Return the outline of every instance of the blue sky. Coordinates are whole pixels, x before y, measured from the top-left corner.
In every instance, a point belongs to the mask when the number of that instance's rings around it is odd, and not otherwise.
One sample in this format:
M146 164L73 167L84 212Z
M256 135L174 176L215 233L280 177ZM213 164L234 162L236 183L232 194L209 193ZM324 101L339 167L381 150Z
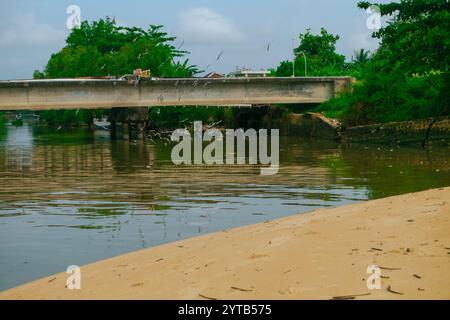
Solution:
M379 43L371 37L372 30L367 29L366 22L370 14L356 7L357 0L179 0L140 0L102 1L74 0L70 1L42 0L22 0L12 1L0 0L0 79L22 79L31 78L34 69L43 69L51 54L61 49L69 32L66 26L66 21L69 16L66 12L68 6L74 4L81 8L81 20L93 20L107 16L115 17L119 24L145 27L151 24L163 24L168 33L177 37L176 45L183 43L183 49L190 51L190 61L201 69L228 73L238 67L246 67L256 69L275 67L280 61L292 58L292 38L310 27L316 33L323 27L341 37L337 46L338 51L350 58L354 49L363 48L375 50ZM221 58L217 61L218 54L223 51Z

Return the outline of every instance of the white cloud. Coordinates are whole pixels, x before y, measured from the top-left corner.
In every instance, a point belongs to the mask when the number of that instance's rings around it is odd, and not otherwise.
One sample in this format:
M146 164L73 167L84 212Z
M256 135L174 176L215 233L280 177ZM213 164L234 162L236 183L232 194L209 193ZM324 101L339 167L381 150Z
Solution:
M38 22L33 14L21 14L10 18L0 20L0 47L7 48L12 48L32 46L47 46L58 43L63 44L66 33L63 27L59 30L48 24Z
M199 7L186 10L179 13L179 34L183 40L194 41L194 42L211 44L212 43L237 42L245 40L245 35L227 18L211 9L203 7Z

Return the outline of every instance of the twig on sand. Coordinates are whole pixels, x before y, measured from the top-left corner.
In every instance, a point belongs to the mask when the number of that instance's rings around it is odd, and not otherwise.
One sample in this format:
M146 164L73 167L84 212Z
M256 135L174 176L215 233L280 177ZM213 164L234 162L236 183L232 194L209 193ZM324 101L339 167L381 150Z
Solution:
M352 300L356 298L356 297L363 296L367 296L372 294L370 293L365 293L363 294L346 295L344 296L335 296L330 299L333 300Z
M387 290L388 291L395 294L402 295L403 295L403 293L396 291L392 290L390 285L388 285Z
M217 298L211 297L206 296L199 293L198 295L203 298L205 299L212 300L219 300Z
M245 292L250 292L254 290L249 289L245 289L237 287L231 286L231 290L232 289Z
M383 251L383 249L372 247L371 250L379 251Z
M379 266L380 269L385 270L393 271L397 270L401 270L401 268L392 268Z

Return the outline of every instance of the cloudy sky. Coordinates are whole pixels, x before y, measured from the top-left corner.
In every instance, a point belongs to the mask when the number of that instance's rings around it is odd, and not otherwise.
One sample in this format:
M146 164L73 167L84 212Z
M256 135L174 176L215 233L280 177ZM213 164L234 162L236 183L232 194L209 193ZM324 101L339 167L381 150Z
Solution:
M275 67L280 60L292 59L292 38L310 27L316 33L323 27L335 34L339 34L338 51L350 58L354 49L363 48L374 50L378 44L371 36L372 31L367 26L368 13L355 7L357 0L189 0L103 0L92 1L84 0L18 0L12 1L0 0L0 79L22 79L31 78L34 69L43 69L51 54L61 49L69 32L66 25L69 15L66 11L69 6L74 4L81 8L81 20L95 20L106 16L115 17L117 22L122 25L146 27L150 24L161 24L169 34L177 37L176 46L182 45L183 49L190 51L190 61L206 71L230 72L239 67L246 67L256 69Z

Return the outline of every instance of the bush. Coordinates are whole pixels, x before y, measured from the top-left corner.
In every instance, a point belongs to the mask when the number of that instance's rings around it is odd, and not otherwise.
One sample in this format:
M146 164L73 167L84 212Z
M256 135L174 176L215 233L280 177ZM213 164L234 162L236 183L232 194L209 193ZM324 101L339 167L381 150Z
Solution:
M450 32L448 28L450 21L449 2L444 0L430 0L426 1L400 0L400 2L380 5L381 14L387 16L395 14L386 26L373 35L382 40L380 48L371 59L362 65L360 71L360 83L356 84L351 93L346 93L328 102L321 105L318 109L330 115L340 118L345 124L350 125L368 124L378 122L403 121L450 115L450 101L449 90L450 86L449 69ZM365 10L372 4L366 2L362 2L358 5Z

